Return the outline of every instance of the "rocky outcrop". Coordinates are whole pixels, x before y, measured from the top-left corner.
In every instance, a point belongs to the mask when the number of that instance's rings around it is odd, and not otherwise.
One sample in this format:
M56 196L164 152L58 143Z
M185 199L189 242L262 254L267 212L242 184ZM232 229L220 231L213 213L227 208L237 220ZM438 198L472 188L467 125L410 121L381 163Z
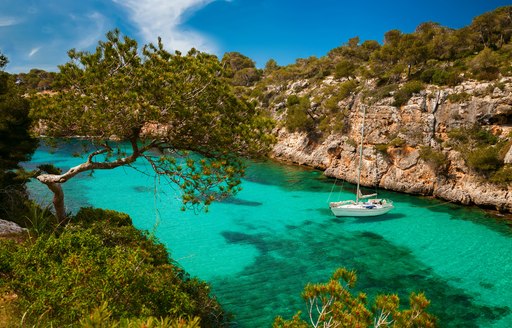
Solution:
M0 219L0 236L6 236L10 235L23 233L26 229L20 227L20 226L13 222Z
M446 200L463 204L471 204L512 213L512 187L492 184L467 167L460 153L446 145L447 132L455 128L476 124L485 126L504 141L512 145L512 80L501 80L499 88L490 83L469 81L452 88L443 88L430 86L424 91L410 99L407 104L400 107L391 106L391 99L383 99L372 105L363 105L359 94L339 104L340 108L350 108L348 120L350 126L347 133L334 134L321 138L305 133L288 133L284 127L277 131L278 141L273 150L273 157L279 160L301 164L324 170L326 176L332 177L356 183L358 159L357 143L360 139L362 120L362 106L366 106L364 147L361 183L366 186L373 186L401 192L422 195L430 195ZM443 153L447 159L447 166L439 168L420 157L420 149L425 146L430 146ZM512 146L504 156L504 163L512 163ZM308 94L307 86L301 84L301 94ZM289 88L284 93L294 92Z

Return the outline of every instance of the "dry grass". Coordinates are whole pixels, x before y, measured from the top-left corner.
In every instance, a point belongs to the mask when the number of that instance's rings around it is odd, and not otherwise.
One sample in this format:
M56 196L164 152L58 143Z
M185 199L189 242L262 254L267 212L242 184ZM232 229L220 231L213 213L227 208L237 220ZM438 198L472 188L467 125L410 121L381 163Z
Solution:
M0 327L11 327L16 326L16 323L19 322L19 318L17 318L16 313L15 301L18 297L15 293L3 291L0 297Z

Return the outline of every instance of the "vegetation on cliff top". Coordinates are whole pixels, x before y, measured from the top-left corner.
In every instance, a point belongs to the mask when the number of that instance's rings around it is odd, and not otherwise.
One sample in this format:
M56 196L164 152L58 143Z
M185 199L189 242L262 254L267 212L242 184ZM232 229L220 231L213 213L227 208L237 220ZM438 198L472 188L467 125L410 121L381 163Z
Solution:
M319 105L307 109L309 119L302 118L302 129L311 131L316 126L314 121L321 122L326 117L332 117L331 109L333 100L341 100L357 91L365 91L367 103L373 103L385 97L393 97L393 106L402 106L415 93L420 92L426 83L441 86L454 86L468 79L490 81L507 76L512 76L512 69L510 63L512 59L512 6L505 6L474 18L471 24L460 29L451 29L432 22L421 23L412 34L403 33L397 30L385 32L383 45L370 39L361 43L358 37L354 37L340 47L333 49L325 56L320 58L313 57L297 60L295 64L282 67L270 65L271 69L264 68L260 80L252 83L253 87L247 91L263 105L271 103L279 104L279 92L269 92L269 88L273 89L286 87L291 81L308 80L307 85L317 85L313 92L300 95L314 99L317 94L323 94L318 100ZM353 81L349 93L334 89L330 90L321 81L330 75L335 79ZM292 110L288 115L288 119L294 121L294 116L305 116L297 110ZM334 129L325 132L335 132Z

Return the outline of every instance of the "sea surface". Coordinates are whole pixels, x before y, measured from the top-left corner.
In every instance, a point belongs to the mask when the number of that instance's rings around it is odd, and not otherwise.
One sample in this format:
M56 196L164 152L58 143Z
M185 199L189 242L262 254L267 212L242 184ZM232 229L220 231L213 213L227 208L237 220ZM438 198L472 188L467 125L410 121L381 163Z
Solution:
M225 309L234 315L234 327L270 327L275 316L280 315L288 319L299 310L308 312L300 295L307 282L325 282L338 267L354 268L359 276L355 291L364 291L371 297L381 293L398 293L406 306L410 292L424 292L431 301L430 311L437 316L441 327L512 327L512 228L507 220L494 217L481 210L459 206L440 201L383 191L379 195L394 200L396 209L386 215L372 218L336 218L329 212L328 201L354 198L354 186L323 177L322 172L270 162L250 162L242 186L243 190L233 197L210 206L208 212L181 211L179 191L153 176L147 163L140 161L135 166L81 174L64 184L67 208L72 211L84 206L114 209L130 214L136 227L152 231L167 247L172 257L190 274L210 283L213 291ZM82 162L83 158L75 156L81 146L76 142L55 149L41 146L26 167L31 168L43 163L51 163L65 169ZM51 195L43 185L36 181L29 184L31 195L43 204L51 203Z

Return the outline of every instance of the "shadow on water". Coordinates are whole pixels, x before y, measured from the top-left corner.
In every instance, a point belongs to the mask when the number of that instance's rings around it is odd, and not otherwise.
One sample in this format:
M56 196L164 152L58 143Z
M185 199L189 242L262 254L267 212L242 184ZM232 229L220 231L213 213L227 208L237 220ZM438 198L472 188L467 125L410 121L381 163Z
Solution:
M319 211L322 215L327 216L331 216L330 221L336 223L340 224L346 222L346 220L354 220L353 222L358 224L367 223L371 223L388 221L393 220L406 218L407 216L405 214L397 213L389 213L384 215L372 217L335 217L329 209L321 209L317 211Z
M264 204L260 202L244 200L239 198L233 197L229 197L219 202L233 205L250 206L255 207L263 205Z
M363 223L370 223L387 221L406 218L407 217L405 214L397 213L389 213L384 215L371 217L357 217L354 223L360 224Z
M138 193L144 193L151 192L155 192L155 189L151 187L147 186L137 186L133 187L133 190Z
M456 220L460 220L467 221L481 225L483 225L490 229L503 235L510 238L512 235L512 230L508 224L503 224L504 222L507 223L508 220L494 216L480 208L468 206L464 207L453 204L443 204L440 206L434 206L430 209L434 212L448 213L451 215L451 219Z
M299 310L305 312L304 303L300 295L306 283L327 281L334 270L341 266L356 270L359 274L355 292L364 291L371 298L384 293L398 293L403 307L407 307L409 295L413 291L424 292L431 301L430 312L437 316L441 327L478 327L489 326L495 321L511 313L509 307L492 307L479 305L472 296L455 287L411 255L409 250L392 244L376 233L370 232L348 232L343 230L343 225L332 225L332 219L319 223L309 221L306 225L289 225L286 234L266 233L251 234L234 231L226 231L222 233L227 243L235 244L252 245L260 252L253 263L236 276L211 279L213 290L227 311L236 313L235 327L270 327L275 316L280 315L288 319ZM393 219L402 218L397 214Z

